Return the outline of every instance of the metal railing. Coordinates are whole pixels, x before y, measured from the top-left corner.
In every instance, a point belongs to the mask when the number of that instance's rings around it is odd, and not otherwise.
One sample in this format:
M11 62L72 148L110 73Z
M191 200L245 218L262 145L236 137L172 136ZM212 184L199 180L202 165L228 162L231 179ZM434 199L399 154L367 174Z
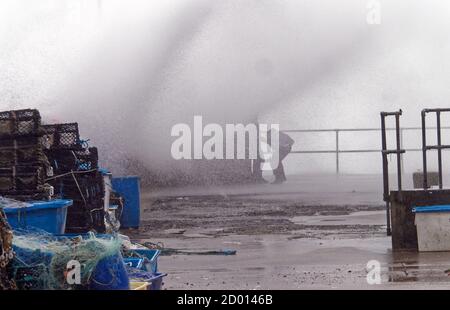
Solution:
M336 168L336 174L340 174L340 154L351 153L381 153L381 148L377 149L346 149L344 150L340 149L339 143L340 133L347 132L381 132L381 128L343 128L339 129L306 129L282 130L282 132L289 133L327 133L334 133L335 137L335 148L328 150L305 150L291 151L290 154L335 154ZM403 150L403 144L404 131L412 131L416 130L420 131L423 129L420 127L404 127L400 129L400 137L401 147ZM423 152L422 148L408 148L404 150L407 152ZM395 128L386 128L387 131L395 131ZM427 129L437 129L437 127L427 127ZM441 129L450 129L450 125L449 127L441 127ZM403 171L403 158L401 164Z

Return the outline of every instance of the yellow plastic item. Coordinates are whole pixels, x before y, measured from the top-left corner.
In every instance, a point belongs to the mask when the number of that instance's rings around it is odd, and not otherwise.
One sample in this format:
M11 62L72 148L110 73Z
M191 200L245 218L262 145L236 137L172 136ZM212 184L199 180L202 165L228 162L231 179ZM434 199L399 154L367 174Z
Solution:
M130 282L130 290L147 290L150 283L146 282Z

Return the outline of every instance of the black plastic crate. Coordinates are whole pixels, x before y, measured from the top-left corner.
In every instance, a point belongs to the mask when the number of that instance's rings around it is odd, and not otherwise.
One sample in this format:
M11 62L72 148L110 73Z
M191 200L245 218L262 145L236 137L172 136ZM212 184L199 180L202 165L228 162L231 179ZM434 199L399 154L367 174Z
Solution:
M80 136L79 134L78 123L67 123L63 124L42 125L44 131L43 142L46 147L52 149L57 149L61 148L63 149L68 148L70 149L81 148Z
M43 134L41 123L41 118L38 110L32 109L22 110L8 111L0 112L0 139L5 139L22 136L39 136Z
M0 168L0 193L6 193L14 191L21 192L30 191L30 192L43 190L44 181L45 177L45 173L43 167L33 166L15 166L8 168Z
M16 137L18 138L10 139L0 140L0 168L6 167L17 166L29 166L48 165L48 160L44 152L40 137Z

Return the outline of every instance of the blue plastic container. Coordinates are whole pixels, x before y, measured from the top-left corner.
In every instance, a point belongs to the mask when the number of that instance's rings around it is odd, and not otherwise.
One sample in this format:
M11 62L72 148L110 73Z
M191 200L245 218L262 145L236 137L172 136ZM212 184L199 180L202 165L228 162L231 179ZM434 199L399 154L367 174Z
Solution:
M156 249L133 249L131 251L143 257L145 257L144 266L144 270L154 273L157 273L158 269L158 258L161 252L160 250Z
M124 262L126 266L128 266L139 269L142 269L144 265L144 259L142 258L124 258Z
M413 209L413 213L423 213L446 212L450 212L450 205L433 205L435 206L430 206L414 207Z
M6 207L3 209L7 217L9 223L13 229L18 229L37 228L53 234L61 234L65 231L67 212L67 208L73 204L72 200L53 200L49 201L45 201L29 202L30 206L21 208L10 207Z
M129 176L123 177L112 178L112 184L113 190L124 198L124 207L120 218L121 228L138 228L140 223L140 181L139 177L135 176Z
M53 257L53 253L45 251L39 250L41 249L34 250L20 247L14 244L13 243L13 248L16 254L17 262L16 260L16 265L25 266L31 266L41 264L43 264L47 266L50 265L51 261Z

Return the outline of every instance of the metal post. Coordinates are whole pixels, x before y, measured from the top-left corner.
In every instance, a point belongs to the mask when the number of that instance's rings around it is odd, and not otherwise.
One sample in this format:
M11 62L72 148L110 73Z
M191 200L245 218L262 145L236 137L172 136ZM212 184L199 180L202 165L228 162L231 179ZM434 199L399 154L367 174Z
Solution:
M427 159L426 150L427 152L426 145L426 123L425 118L427 113L423 110L421 113L422 125L422 143L423 163L423 188L426 189L428 188L427 175Z
M338 174L340 173L339 160L339 130L335 130L336 140L336 174Z
M395 116L396 122L396 137L397 155L397 167L398 187L398 191L401 192L402 190L402 184L401 165L401 156L400 149L401 151L400 138L400 124L399 122L400 114L396 114Z
M439 189L442 189L443 187L442 172L442 158L441 139L441 124L440 111L437 111L436 113L437 127L437 135L438 155L438 163L439 183Z
M382 151L383 173L383 198L386 204L386 211L387 231L387 235L390 236L391 234L391 219L390 212L389 189L389 182L388 165L387 154L383 151L387 151L386 135L385 118L385 114L381 112L381 122L382 144Z
M403 128L400 128L400 147L402 150L404 146L403 143ZM401 170L403 174L405 170L404 169L404 161L402 156L401 159Z

